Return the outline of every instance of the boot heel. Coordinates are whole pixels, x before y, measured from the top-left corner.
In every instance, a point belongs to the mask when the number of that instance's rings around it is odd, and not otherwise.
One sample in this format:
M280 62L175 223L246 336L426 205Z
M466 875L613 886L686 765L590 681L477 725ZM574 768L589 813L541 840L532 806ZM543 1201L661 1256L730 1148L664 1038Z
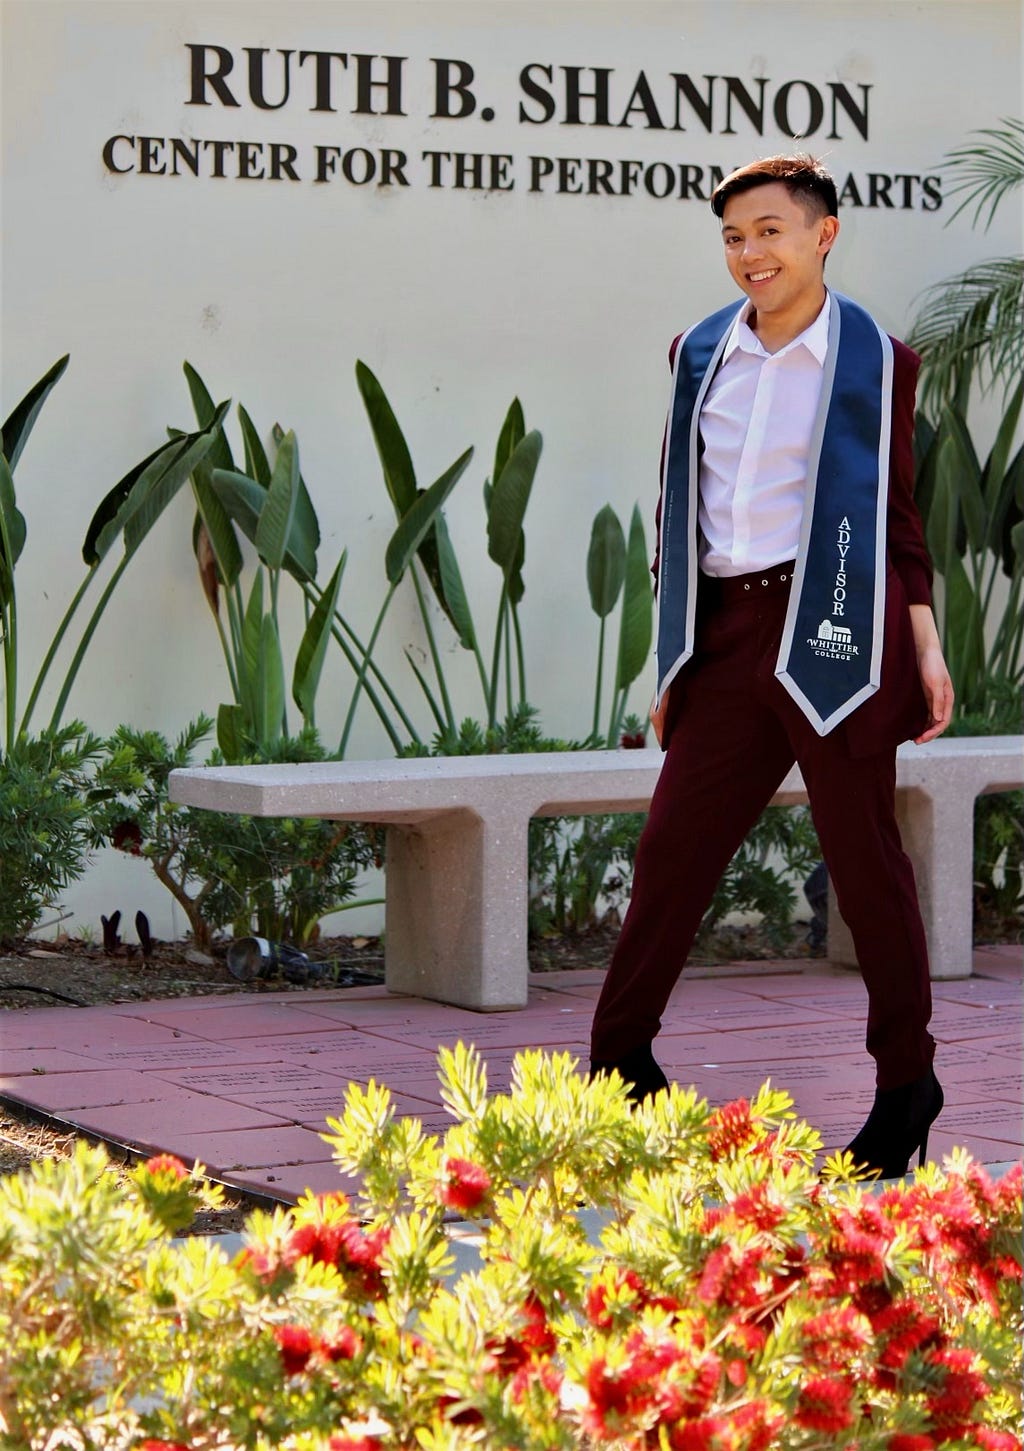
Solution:
M928 1136L927 1130L923 1137L918 1157L918 1167L923 1168L927 1160Z

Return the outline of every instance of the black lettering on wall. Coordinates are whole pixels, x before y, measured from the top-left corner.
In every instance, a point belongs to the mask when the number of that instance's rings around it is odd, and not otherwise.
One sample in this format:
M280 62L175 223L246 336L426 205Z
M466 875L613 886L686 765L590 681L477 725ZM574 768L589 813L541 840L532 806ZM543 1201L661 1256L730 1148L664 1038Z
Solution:
M283 76L282 95L280 101L272 102L267 100L264 87L264 57L270 52L265 48L245 47L248 59L249 93L253 104L262 110L277 110L286 105L290 95L290 60L294 52L290 50L281 50L277 52L283 58Z
M518 118L521 123L536 124L545 124L552 119L556 111L556 103L551 93L543 88L535 79L533 73L538 72L551 83L553 79L553 67L533 63L523 68L519 75L520 87L530 99L535 101L542 107L542 115L530 115L522 102L520 102Z
M331 63L334 59L340 61L343 68L347 69L348 57L346 53L319 51L300 51L299 62L300 67L310 58L314 59L315 93L314 105L310 109L314 111L333 112L337 109L332 103L332 86Z
M824 102L820 92L809 82L801 80L793 80L782 85L776 95L773 108L774 116L777 126L788 137L809 136L818 132L824 117ZM806 94L806 116L802 124L795 124L790 111L790 99L796 87L802 87Z
M839 139L840 134L837 128L838 109L841 107L864 140L868 140L868 94L872 88L870 84L862 84L859 88L862 94L862 104L858 107L846 85L839 82L828 82L832 101L831 114L831 128L827 135L829 139Z
M733 114L733 101L736 100L758 134L763 136L766 78L759 78L756 83L759 88L759 94L756 100L740 79L736 77L725 77L726 91L726 124L721 134L726 135L737 134L732 124Z
M474 78L474 69L469 63L460 60L433 58L432 63L435 70L435 107L432 118L461 118L472 115L476 108L475 96L470 88ZM458 109L452 109L452 97L457 98Z
M675 83L675 116L673 129L682 131L686 129L681 120L681 103L684 99L696 114L705 131L709 134L713 131L713 112L712 105L714 84L718 77L711 75L705 75L706 95L701 95L691 77L686 74L673 73L672 78Z
M609 80L612 73L610 68L563 67L561 69L565 78L565 113L563 124L573 125L586 124L606 126L611 125L609 114ZM590 70L594 80L594 88L590 90L582 89L581 78L584 70ZM582 117L582 103L590 101L594 103L592 120L585 122Z
M221 46L201 44L187 44L187 48L191 53L191 91L186 105L212 105L206 94L208 85L212 88L223 106L237 107L241 105L228 88L225 78L233 68L233 57L228 49ZM215 70L207 70L207 60L210 55L216 58L217 66Z

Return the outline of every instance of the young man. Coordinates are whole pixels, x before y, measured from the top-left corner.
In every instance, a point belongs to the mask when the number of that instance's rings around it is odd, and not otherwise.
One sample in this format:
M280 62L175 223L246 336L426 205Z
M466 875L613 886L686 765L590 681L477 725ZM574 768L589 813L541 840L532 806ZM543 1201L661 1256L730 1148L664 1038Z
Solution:
M637 856L631 903L595 1014L592 1035L592 1074L618 1069L638 1100L667 1086L650 1045L720 875L795 760L801 768L821 845L868 991L867 1049L876 1061L876 1095L869 1118L850 1146L857 1160L883 1176L902 1174L942 1107L942 1091L932 1067L930 968L913 876L895 821L895 748L901 740L931 741L949 724L954 697L931 610L931 567L913 499L912 435L917 356L886 335L860 306L824 287L825 260L839 233L836 187L813 158L778 156L753 163L727 176L712 195L730 274L746 298L693 326L672 343L673 397L665 438L656 573L659 594L658 691L650 716L666 757Z

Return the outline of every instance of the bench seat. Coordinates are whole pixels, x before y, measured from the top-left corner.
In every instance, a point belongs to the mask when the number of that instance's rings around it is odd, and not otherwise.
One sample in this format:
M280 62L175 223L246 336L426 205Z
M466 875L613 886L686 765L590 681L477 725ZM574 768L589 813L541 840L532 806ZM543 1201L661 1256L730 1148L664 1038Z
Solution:
M172 802L223 812L266 817L320 817L386 825L385 981L391 990L485 1011L522 1008L527 1002L527 836L530 817L639 811L647 809L663 760L661 751L647 749L188 768L171 772L169 787ZM944 738L924 746L902 745L897 757L897 807L905 846L915 868L935 979L969 976L972 958L973 807L977 795L1024 785L1024 736ZM833 903L830 911L828 956L834 961L855 964L852 945ZM798 768L792 768L773 799L774 804L801 804L808 799Z

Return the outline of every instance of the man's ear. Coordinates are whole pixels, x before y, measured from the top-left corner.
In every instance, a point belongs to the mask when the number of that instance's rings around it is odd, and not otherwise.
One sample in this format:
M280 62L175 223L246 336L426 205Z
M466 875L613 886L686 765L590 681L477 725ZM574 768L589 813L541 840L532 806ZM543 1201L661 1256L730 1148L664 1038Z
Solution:
M819 225L818 251L824 256L830 251L840 230L840 224L838 218L832 215L821 218Z

